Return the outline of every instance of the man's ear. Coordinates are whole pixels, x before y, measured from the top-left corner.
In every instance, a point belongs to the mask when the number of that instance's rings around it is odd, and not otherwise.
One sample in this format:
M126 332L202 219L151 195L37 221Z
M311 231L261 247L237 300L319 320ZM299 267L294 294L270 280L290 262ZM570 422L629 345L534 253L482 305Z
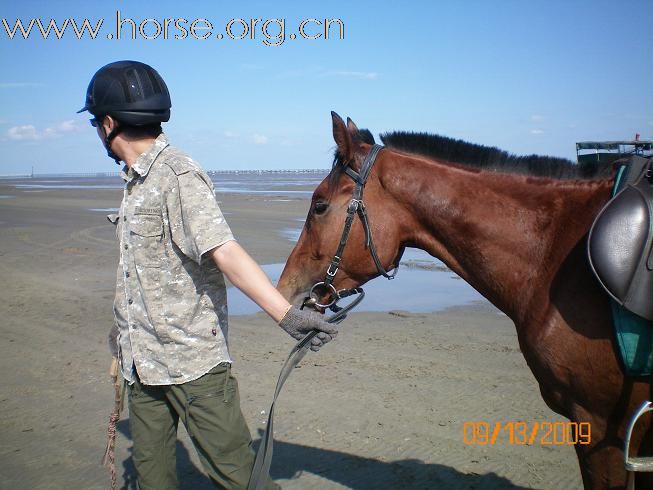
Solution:
M102 120L101 124L107 135L111 133L111 131L117 127L117 121L109 115L106 115Z

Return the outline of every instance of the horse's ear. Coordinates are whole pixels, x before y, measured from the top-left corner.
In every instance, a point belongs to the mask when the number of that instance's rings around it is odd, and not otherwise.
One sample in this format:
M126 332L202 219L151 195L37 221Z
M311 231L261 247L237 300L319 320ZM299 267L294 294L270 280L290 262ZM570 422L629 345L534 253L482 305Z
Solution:
M375 141L374 137L371 132L367 129L363 129L359 131L359 136L362 141L370 145L374 145Z
M358 143L363 142L371 145L375 144L374 138L371 132L367 129L359 129L355 123L348 117L347 120L347 129L351 135L353 143Z
M345 161L349 161L353 156L353 148L352 137L343 120L338 114L333 111L331 111L333 130L333 134L334 140L337 146L337 151L343 159Z
M359 131L359 129L353 121L348 117L347 118L347 128L349 132L352 136L352 138L354 138L358 135Z

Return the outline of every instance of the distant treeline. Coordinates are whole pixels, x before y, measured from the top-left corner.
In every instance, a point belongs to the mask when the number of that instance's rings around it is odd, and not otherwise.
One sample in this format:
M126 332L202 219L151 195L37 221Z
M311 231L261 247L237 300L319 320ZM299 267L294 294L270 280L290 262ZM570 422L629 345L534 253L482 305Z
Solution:
M210 170L206 172L210 175L231 174L303 174L307 173L312 174L323 174L325 175L329 173L330 169L282 169L278 170Z
M98 178L119 177L121 172L90 172L82 173L78 172L76 173L39 173L19 175L0 175L0 178L7 179L40 178L63 178L67 177L76 178ZM239 170L207 170L208 175L233 174L321 174L326 175L330 169L291 169L269 170L254 170L243 169Z

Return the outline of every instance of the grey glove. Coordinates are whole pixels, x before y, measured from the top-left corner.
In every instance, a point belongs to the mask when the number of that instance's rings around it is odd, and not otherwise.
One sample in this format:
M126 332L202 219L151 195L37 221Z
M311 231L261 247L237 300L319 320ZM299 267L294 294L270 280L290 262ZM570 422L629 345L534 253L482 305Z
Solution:
M294 306L292 306L279 323L279 326L285 330L290 335L297 340L301 340L304 336L313 330L317 330L320 332L311 339L311 350L317 351L324 345L337 336L337 329L332 325L326 322L320 314L314 311L306 310L301 310Z

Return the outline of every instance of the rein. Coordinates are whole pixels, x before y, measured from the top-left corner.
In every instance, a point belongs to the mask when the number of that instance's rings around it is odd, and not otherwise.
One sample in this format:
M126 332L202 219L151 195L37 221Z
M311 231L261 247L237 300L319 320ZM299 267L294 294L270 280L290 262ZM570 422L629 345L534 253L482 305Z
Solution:
M314 330L309 333L294 346L281 369L272 402L268 413L268 417L265 431L262 436L256 455L247 489L248 490L265 490L273 455L273 424L275 404L283 386L290 374L303 358L308 351L311 345L311 339L318 334L318 330ZM335 324L339 323L346 317L346 313L361 302L364 297L364 293L361 289L361 295L350 304L333 315L326 320L329 323Z
M378 255L369 224L369 220L363 198L363 191L378 154L384 146L374 144L361 164L361 169L358 173L348 166L344 170L345 174L351 178L356 185L350 202L347 208L347 213L343 230L338 247L327 269L324 280L314 284L309 291L309 295L305 300L303 306L308 304L324 308L328 308L337 313L343 309L337 306L338 300L357 294L365 294L361 287L337 290L333 285L334 278L339 268L343 252L349 238L354 219L358 215L361 221L365 234L365 245L369 250L380 275L390 280L396 276L399 266L395 265L391 274L383 267ZM331 301L325 304L319 303L316 290L321 287L327 288L331 296ZM350 311L350 307L345 307Z
M365 231L365 240L379 273L388 279L394 279L398 270L398 263L391 274L383 267L377 253L372 236L368 217L362 197L365 184L379 152L384 147L380 145L373 145L363 162L360 172L356 172L349 167L345 168L345 173L357 184L348 207L343 232L336 252L326 272L325 279L313 285L310 290L309 295L304 300L301 308L311 305L330 309L335 313L326 319L327 323L337 324L344 320L348 312L358 305L366 295L361 287L337 290L332 283L340 265L342 254L348 239L355 216L358 215ZM262 490L266 487L273 454L273 421L275 404L283 386L290 374L303 358L311 345L311 339L320 332L314 330L309 333L294 346L282 367L268 415L266 429L262 437L255 459L247 490ZM320 304L314 293L315 289L323 286L330 290L332 298L328 304ZM337 305L338 300L354 295L359 295L351 303L342 308Z

